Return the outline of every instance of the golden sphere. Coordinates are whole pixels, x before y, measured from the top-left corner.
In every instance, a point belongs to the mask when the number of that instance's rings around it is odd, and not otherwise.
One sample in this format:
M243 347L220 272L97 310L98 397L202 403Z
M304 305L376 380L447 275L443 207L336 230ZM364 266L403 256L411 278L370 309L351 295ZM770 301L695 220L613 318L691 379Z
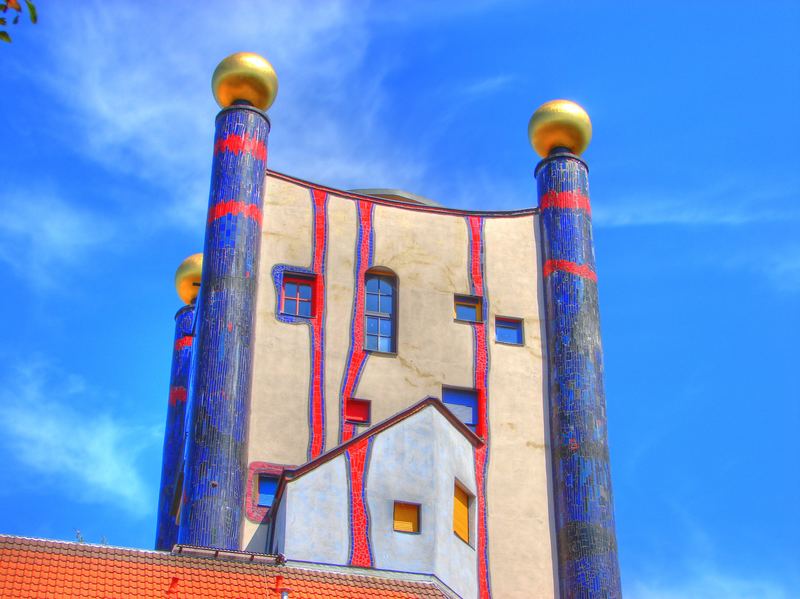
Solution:
M266 111L272 104L277 94L278 88L278 81L277 76L271 64L264 58L258 54L246 52L240 52L231 55L221 61L215 70L212 77L212 89L215 99L221 108L226 108L238 101L245 101L262 111Z
M547 157L552 150L557 147L563 147L567 148L576 155L582 154L588 146L592 136L592 127L590 119L585 110L576 103L566 100L554 100L545 103L534 112L529 122L528 129L529 140L535 151L542 157Z
M175 285L177 293L181 300L186 304L190 304L194 302L199 292L202 272L203 254L197 253L188 257L181 263L176 272L175 277Z

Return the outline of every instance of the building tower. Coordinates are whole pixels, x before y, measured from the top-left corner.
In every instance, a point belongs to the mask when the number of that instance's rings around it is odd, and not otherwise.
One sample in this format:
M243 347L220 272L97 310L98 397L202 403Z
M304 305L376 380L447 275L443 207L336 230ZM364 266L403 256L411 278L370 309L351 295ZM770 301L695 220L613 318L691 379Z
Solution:
M185 305L175 314L175 329L163 453L161 485L160 489L156 541L156 549L171 550L178 537L178 516L180 501L177 491L181 488L187 400L191 368L195 303L199 290L202 268L202 254L198 253L188 257L179 266L175 275L175 285L178 295Z
M531 145L543 158L536 169L539 202L549 386L549 407L554 504L561 598L621 598L606 427L606 415L596 273L589 196L587 164L579 157L591 140L591 122L582 107L568 101L556 100L543 104L533 115L528 126Z
M246 449L254 339L255 303L258 281L263 196L267 161L267 142L271 123L265 113L277 94L277 77L269 62L255 54L239 53L222 60L211 79L214 95L222 110L217 116L210 196L205 239L201 291L198 301L198 325L196 329L195 367L191 384L191 407L184 474L184 497L179 534L180 543L224 549L240 549L247 463Z

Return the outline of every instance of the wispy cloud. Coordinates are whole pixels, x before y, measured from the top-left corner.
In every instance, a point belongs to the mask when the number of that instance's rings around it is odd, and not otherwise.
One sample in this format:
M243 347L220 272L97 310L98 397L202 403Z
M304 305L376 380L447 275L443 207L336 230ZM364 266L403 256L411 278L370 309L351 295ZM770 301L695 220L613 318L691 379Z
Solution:
M511 75L495 75L473 81L463 86L461 90L462 94L468 97L481 97L492 94L507 88L514 82L515 77Z
M738 576L721 573L713 569L705 569L690 577L672 577L668 580L650 581L636 581L626 585L625 596L629 599L790 599L789 592L779 583L763 580L749 580Z
M144 516L152 511L155 490L148 488L143 479L138 463L140 455L160 443L161 431L156 427L148 427L119 421L112 413L91 407L96 403L96 392L89 388L80 377L58 371L41 360L35 360L8 373L0 389L0 428L3 432L3 443L8 444L15 458L31 469L38 479L54 479L77 499L89 503L105 503L117 506L136 516Z
M593 221L596 226L603 227L647 226L660 225L695 226L722 226L733 227L762 222L775 222L800 219L800 186L789 186L779 189L751 189L744 184L738 185L727 183L710 188L686 192L677 190L672 194L661 192L593 203Z
M4 262L13 272L40 290L50 289L61 280L67 270L74 268L86 259L92 251L107 244L114 234L114 226L102 216L79 208L65 201L56 194L46 190L30 189L25 194L10 192L0 193L0 262Z

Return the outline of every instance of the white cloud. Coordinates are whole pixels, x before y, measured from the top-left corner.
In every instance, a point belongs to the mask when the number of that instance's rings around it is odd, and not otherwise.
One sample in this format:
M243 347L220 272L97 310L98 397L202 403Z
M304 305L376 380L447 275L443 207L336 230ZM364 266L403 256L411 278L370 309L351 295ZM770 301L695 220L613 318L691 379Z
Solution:
M3 442L9 445L14 457L33 471L38 480L55 480L79 500L88 503L111 503L136 516L144 516L151 512L156 491L146 486L137 463L141 453L158 445L162 439L158 427L146 427L117 420L111 413L92 409L92 402L86 399L94 394L79 377L59 372L42 361L34 361L7 376L0 391L0 427L3 431Z
M636 581L626 585L625 598L630 599L789 599L790 595L784 587L774 582L759 580L750 580L740 577L720 573L711 569L686 578L682 577L677 580L673 578L668 581Z
M0 262L4 262L19 276L40 289L49 289L62 279L64 269L75 267L89 256L93 250L106 244L114 235L114 227L105 219L94 213L75 207L49 191L30 190L25 193L10 193L0 194Z

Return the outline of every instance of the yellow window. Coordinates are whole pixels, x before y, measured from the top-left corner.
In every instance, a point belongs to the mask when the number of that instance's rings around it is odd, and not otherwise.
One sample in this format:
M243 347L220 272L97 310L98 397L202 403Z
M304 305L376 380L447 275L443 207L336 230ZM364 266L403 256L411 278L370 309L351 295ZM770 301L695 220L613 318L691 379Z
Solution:
M400 502L394 502L394 530L402 532L415 533L419 533L419 505Z
M456 483L454 490L453 529L456 535L464 541L470 543L469 524L469 494Z

